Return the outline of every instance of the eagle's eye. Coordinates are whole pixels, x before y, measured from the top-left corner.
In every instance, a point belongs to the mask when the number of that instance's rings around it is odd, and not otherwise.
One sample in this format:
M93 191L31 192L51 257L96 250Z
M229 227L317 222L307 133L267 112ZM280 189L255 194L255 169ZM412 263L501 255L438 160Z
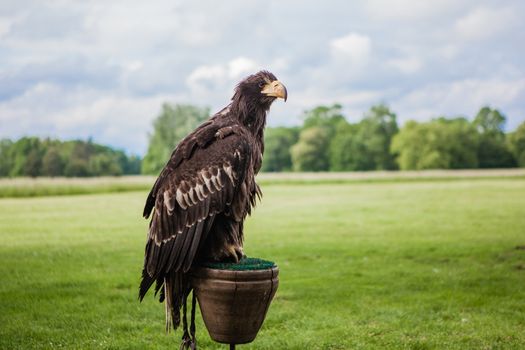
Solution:
M258 87L261 88L263 88L265 86L265 82L263 81L262 81L258 83Z

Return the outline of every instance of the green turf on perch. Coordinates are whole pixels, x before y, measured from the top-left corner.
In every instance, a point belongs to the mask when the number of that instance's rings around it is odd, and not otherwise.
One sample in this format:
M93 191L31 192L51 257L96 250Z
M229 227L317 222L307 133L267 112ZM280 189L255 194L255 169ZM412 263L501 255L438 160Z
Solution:
M204 267L221 270L231 270L238 271L255 270L259 270L270 269L276 266L274 262L261 259L257 258L243 257L238 263L232 262L208 262L200 264L201 267Z

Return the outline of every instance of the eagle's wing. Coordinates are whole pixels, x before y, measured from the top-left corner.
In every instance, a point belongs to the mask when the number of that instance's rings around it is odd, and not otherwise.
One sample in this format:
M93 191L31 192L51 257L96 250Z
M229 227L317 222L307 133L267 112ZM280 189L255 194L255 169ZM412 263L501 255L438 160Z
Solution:
M250 166L251 158L251 146L248 139L233 126L218 128L211 123L202 126L180 143L150 192L144 211L144 216L148 217L154 207L153 216L150 224L148 238L145 251L145 258L139 295L141 300L155 280L159 280L169 273L180 271L185 272L189 270L199 246L212 226L216 214L225 213L240 221L242 217L242 203L238 203L243 196L233 196L238 191L246 192L244 179Z

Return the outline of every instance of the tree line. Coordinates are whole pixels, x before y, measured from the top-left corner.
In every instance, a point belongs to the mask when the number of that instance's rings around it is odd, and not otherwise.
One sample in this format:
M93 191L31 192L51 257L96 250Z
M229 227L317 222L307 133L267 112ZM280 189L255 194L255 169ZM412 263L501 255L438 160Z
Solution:
M505 133L504 128L506 118L499 110L488 107L481 108L471 121L464 117L439 117L425 122L409 121L400 129L397 120L397 116L388 106L381 104L374 105L365 113L360 121L353 123L344 115L341 104L335 104L328 106L319 106L303 112L302 125L290 127L268 127L265 132L265 150L262 170L269 172L296 171L343 171L489 168L525 167L525 120L513 133ZM136 156L128 156L125 152L87 140L62 141L48 138L24 137L16 141L0 139L0 177L31 176L60 176L75 177L135 174L158 174L181 139L209 117L209 108L185 104L175 104L165 103L154 121L147 152L143 159Z
M31 177L44 176L55 177L59 176L74 177L101 176L114 176L140 173L141 159L136 156L128 156L125 152L94 143L90 140L62 141L48 138L44 139L33 137L23 137L15 141L4 139L0 140L0 177L7 177L26 176Z
M448 169L525 167L525 121L512 133L504 133L505 117L499 110L488 107L481 108L471 122L466 117L438 117L427 122L408 121L403 127L399 127L396 114L386 105L378 104L371 107L358 122L352 124L344 114L340 104L320 106L304 112L302 126L267 128L265 132L265 150L262 170L269 172L294 171L348 171ZM181 139L209 116L209 109L191 105L174 105L166 103L154 123L147 152L142 164L142 173L157 174L163 166L174 148Z

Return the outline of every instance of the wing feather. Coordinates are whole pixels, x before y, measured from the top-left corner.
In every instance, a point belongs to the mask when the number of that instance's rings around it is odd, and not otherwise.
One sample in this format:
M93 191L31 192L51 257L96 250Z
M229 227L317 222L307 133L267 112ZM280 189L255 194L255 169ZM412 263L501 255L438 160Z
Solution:
M184 238L184 239L180 253L176 260L176 265L175 263L174 268L175 272L180 270L182 265L190 246L196 230L199 225L192 225L189 229Z
M194 256L190 255L191 251L191 247L195 244L194 242L199 241L202 234L202 230L204 226L204 220L200 220L196 225L193 225L194 231L192 235L187 235L182 252L183 250L184 255L180 255L177 263L176 270L183 270L183 272L187 272L191 266ZM188 265L187 270L182 267Z
M250 166L249 157L252 152L248 137L238 132L240 128L232 128L232 132L220 138L216 137L217 128L209 123L205 127L198 129L182 141L172 155L170 160L159 176L148 196L144 210L144 216L147 217L153 213L149 231L144 264L143 279L139 293L142 298L153 282L169 272L186 272L191 268L193 261L212 226L216 214L223 212L234 212L237 219L242 215L241 208L235 208L239 201L234 201L235 193L240 193L246 171L246 167ZM206 141L199 139L199 135L211 136L212 140ZM244 185L244 196L246 190Z
M214 220L215 216L210 216L205 219L197 225L201 225L201 228L196 230L196 233L187 256L186 257L182 268L184 272L187 272L191 267L194 258L198 248L201 242L205 240L205 236L210 230Z

